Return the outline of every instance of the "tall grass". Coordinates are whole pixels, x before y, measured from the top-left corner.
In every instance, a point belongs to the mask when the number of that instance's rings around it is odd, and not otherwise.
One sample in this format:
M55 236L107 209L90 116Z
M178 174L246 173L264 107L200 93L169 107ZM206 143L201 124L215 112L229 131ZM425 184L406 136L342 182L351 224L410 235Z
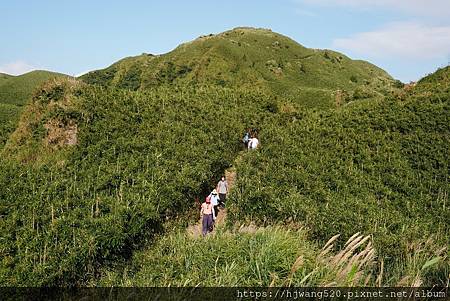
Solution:
M447 82L425 86L419 85L406 96L377 102L355 104L333 112L320 112L305 114L298 110L279 114L259 132L263 147L258 151L247 154L237 165L238 176L235 192L231 197L229 216L235 220L257 221L261 225L276 224L284 220L301 223L310 229L314 239L324 242L335 233L341 233L344 239L351 237L356 230L373 237L373 242L380 258L384 260L384 279L391 284L395 284L400 274L408 274L413 261L410 257L414 252L410 247L433 235L433 247L438 250L449 245L450 213L448 205L449 181L449 159L448 152L450 129L449 109L450 89ZM435 272L423 274L420 282L427 285L437 284L444 285L448 276L448 261L438 260ZM425 262L434 258L426 257Z
M236 230L230 231L222 228L206 238L193 239L184 231L178 231L159 237L153 245L134 254L130 264L112 269L104 269L98 282L91 283L91 285L110 286L138 286L142 287L155 286L264 286L270 287L285 286L335 286L340 287L392 285L392 279L383 279L383 260L379 258L373 246L370 236L364 236L357 233L347 240L342 249L334 245L339 239L339 233L328 240L322 248L309 241L304 228L290 230L285 227L270 226L263 228L257 228L251 232ZM396 280L400 286L417 286L424 284L416 280L427 276L424 269L431 267L434 263L427 262L422 268L417 269L408 263L408 268L414 269L416 277L412 283L408 275L398 275ZM405 272L404 266L399 271Z

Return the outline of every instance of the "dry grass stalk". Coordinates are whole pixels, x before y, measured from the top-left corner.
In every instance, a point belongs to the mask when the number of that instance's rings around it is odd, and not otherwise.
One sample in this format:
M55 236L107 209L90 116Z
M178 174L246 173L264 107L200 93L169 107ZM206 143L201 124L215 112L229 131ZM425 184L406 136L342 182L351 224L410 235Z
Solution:
M381 287L384 269L384 260L381 260L380 272L376 280L376 283L378 287Z
M322 257L329 253L333 247L334 247L332 243L340 236L340 234L336 234L336 235L329 239L322 249L321 254L320 252L319 256Z
M349 285L366 285L370 282L372 274L367 273L367 268L373 265L375 256L375 251L371 242L370 241L370 236L364 236L359 233L355 233L345 244L343 249L335 255L329 254L334 247L333 242L337 239L339 235L333 236L325 245L317 258L318 261L326 264L326 266L332 271L326 272L334 277L333 281L324 282L324 286ZM365 248L358 252L357 250L363 247Z

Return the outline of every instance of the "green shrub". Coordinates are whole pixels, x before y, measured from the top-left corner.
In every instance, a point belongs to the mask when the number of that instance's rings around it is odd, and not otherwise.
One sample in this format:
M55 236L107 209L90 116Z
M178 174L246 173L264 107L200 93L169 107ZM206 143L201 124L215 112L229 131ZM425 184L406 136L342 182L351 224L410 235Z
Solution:
M375 246L388 267L388 272L409 253L407 245L431 235L436 235L435 247L449 245L450 213L448 206L448 193L449 163L448 150L450 129L448 100L450 92L446 98L442 97L440 103L432 98L423 99L422 95L412 96L402 101L395 100L367 103L346 107L337 112L324 112L310 113L303 119L278 119L272 123L266 123L260 133L262 147L259 151L246 154L237 166L238 178L235 192L231 197L230 217L236 220L252 220L264 225L287 220L305 224L311 231L313 238L324 241L336 233L341 233L346 238L351 236L356 230L373 235ZM425 279L424 283L444 285L442 272L440 277Z

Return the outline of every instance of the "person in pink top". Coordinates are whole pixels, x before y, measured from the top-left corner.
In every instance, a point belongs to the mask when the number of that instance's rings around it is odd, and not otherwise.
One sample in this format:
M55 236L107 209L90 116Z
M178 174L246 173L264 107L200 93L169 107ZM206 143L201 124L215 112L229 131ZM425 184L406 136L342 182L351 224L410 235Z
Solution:
M205 201L201 206L200 215L202 219L202 233L204 237L207 233L212 231L213 225L215 218L214 206L211 203L211 198L208 196Z

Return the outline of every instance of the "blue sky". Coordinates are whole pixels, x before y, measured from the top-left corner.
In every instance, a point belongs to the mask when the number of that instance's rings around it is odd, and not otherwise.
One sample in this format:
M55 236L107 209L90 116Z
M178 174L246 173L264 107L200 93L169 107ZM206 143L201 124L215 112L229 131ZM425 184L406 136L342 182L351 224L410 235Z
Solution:
M53 1L49 0L33 1L16 0L0 2L0 15L1 21L0 72L19 74L35 69L45 69L73 75L78 75L91 70L103 68L124 57L144 53L160 54L171 50L179 44L204 34L217 33L239 26L248 26L268 28L292 38L306 47L334 49L356 59L365 59L385 69L393 76L405 82L419 78L450 62L450 0L309 0L185 1L113 1Z

